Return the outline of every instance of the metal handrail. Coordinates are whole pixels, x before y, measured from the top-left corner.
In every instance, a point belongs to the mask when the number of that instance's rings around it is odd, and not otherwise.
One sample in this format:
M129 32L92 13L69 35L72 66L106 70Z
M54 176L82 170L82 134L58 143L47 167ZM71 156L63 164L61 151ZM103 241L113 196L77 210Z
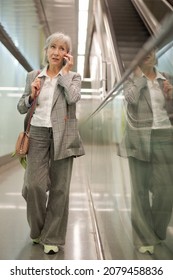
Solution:
M171 4L170 3L169 4L167 0L162 0L163 3L164 1L164 3L169 9L173 11L173 8Z
M143 19L144 22L149 30L152 34L155 34L156 30L159 28L160 24L154 16L150 11L146 5L143 0L131 0L131 2L132 2L136 9Z
M33 70L32 66L31 66L27 60L16 46L13 41L12 39L7 32L2 24L0 22L0 41L9 51L19 62L24 68L28 72Z

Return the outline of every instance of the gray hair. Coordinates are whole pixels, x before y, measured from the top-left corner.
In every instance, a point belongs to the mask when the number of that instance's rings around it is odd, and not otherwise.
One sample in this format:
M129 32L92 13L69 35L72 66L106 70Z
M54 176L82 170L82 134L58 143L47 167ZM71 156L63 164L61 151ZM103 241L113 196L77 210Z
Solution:
M46 39L46 41L44 47L43 66L44 65L48 63L47 58L47 50L52 43L56 41L61 41L61 42L66 44L67 50L67 52L71 52L72 51L72 47L71 38L67 35L63 33L59 32L57 32L52 34Z

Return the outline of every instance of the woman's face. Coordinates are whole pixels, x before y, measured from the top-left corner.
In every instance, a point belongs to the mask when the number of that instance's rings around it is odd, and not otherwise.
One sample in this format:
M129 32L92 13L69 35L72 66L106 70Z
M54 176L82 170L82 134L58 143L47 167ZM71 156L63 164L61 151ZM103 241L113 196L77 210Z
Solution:
M148 66L152 67L156 64L156 60L155 51L154 50L152 51L144 58L140 64L142 66Z
M51 43L47 50L47 59L49 63L49 65L52 65L61 67L63 66L64 58L64 57L67 53L67 48L66 43L65 43L61 41L53 41L55 42Z

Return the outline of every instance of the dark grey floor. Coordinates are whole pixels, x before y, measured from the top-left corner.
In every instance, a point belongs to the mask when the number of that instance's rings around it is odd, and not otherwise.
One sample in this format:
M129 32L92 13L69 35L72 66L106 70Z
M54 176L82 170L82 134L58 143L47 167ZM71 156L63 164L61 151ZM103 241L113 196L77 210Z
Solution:
M88 197L86 188L87 184L85 180L84 169L81 172L81 168L83 159L82 157L75 160L71 186L70 201L70 207L68 229L66 241L66 245L62 248L58 254L50 256L45 254L41 245L33 245L29 237L29 228L26 219L26 207L25 202L21 195L21 191L24 172L18 161L12 162L0 168L0 245L0 259L3 260L61 260L97 260L98 256L97 251L97 247L95 241L95 234L90 213Z

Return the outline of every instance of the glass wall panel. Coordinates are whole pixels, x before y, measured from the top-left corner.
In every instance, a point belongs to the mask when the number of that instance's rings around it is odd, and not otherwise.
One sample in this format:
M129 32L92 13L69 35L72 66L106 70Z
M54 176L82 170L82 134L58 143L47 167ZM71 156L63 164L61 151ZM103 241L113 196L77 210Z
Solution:
M9 0L0 0L0 21L5 30L9 35L12 39L15 45L29 62L33 68L37 68L40 64L40 51L39 47L40 41L40 33L41 27L39 24L38 17L35 6L33 0L21 0L23 1L17 0L13 1Z
M27 73L24 69L18 62L2 44L0 44L1 62L0 88L0 112L1 110L0 119L0 125L1 129L0 136L0 157L10 153L14 151L15 144L19 131L23 130L23 116L20 115L17 110L17 103L23 91L24 86L25 82L26 73Z
M1 42L0 44L0 63L1 67L0 84L0 109L1 113L0 118L0 125L1 129L0 134L0 157L10 154L14 151L16 140L19 132L23 130L23 120L24 116L20 115L17 109L17 103L24 89L27 72L10 52L6 48ZM34 69L40 69L42 48L42 38L44 37L42 28L39 24L38 15L33 0L25 1L27 0L17 0L13 1L9 0L0 0L0 23L5 31L11 38L15 45L31 66Z
M124 83L103 103L102 107L91 116L81 127L81 131L85 144L89 182L91 190L91 197L97 221L98 228L105 259L173 259L172 243L173 239L173 218L172 214L173 196L172 186L173 182L172 172L173 168L173 159L172 155L173 143L172 117L173 111L173 90L172 43L162 42L163 50L156 46L155 58L152 51L144 56L144 67L139 63L142 72L137 68L129 75ZM157 72L152 70L151 76L145 70L153 67L145 68L151 59ZM152 90L149 94L148 87ZM171 38L166 40L172 42Z

